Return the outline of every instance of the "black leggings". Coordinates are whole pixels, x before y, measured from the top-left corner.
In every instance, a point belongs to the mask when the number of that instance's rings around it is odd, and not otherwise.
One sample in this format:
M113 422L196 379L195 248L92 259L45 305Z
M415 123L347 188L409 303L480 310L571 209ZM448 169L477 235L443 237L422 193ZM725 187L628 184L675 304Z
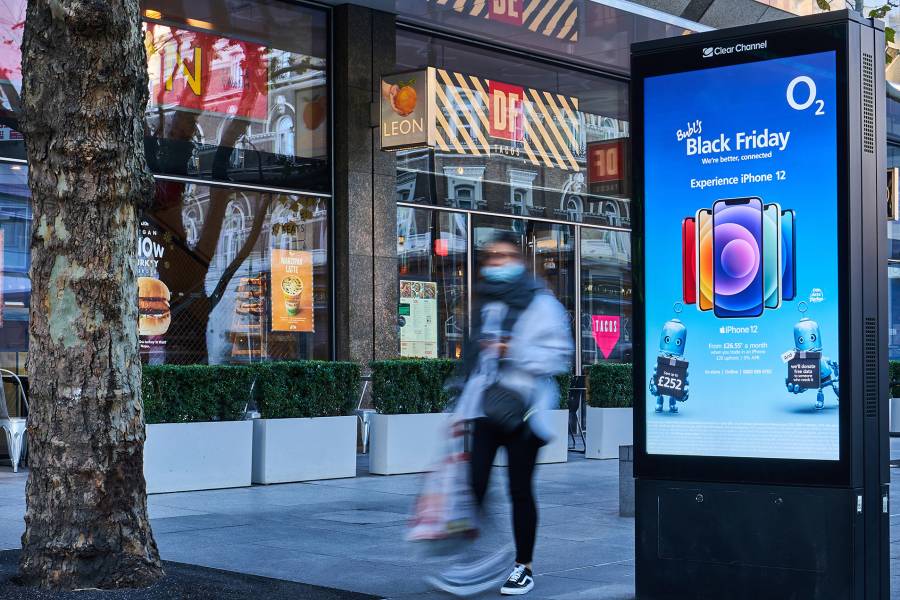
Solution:
M489 483L492 465L498 448L506 446L508 459L509 492L512 500L514 537L516 545L516 563L527 564L532 562L537 526L537 508L532 489L532 482L539 445L535 437L518 433L507 436L490 425L485 418L475 420L473 433L471 455L471 475L473 491L480 508L483 504Z

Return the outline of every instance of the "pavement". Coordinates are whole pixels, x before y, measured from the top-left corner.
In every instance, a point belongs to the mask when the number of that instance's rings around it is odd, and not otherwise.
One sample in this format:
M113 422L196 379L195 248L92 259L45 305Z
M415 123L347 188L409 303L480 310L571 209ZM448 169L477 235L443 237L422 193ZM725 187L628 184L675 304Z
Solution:
M176 599L205 600L246 600L250 598L263 598L270 600L379 600L378 596L358 594L341 590L327 589L280 579L265 578L237 572L220 570L179 563L164 562L165 576L153 585L142 589L104 590L81 590L73 592L56 592L23 586L17 583L18 564L20 552L16 550L0 551L0 597L4 600L172 600Z
M148 499L152 526L164 560L369 594L391 600L419 600L447 598L445 594L433 590L424 578L437 568L415 545L402 540L412 504L422 482L419 475L385 477L364 475L358 478L213 491L153 495ZM624 600L634 598L633 519L618 517L618 461L587 460L581 455L570 453L570 463L538 466L535 485L540 505L540 523L535 558L536 587L534 597L549 600ZM23 526L25 474L14 475L0 466L0 550L18 548ZM472 553L488 553L512 541L503 469L496 469L490 496L491 525ZM900 598L900 496L894 491L900 484L900 469L892 469L892 487L891 548L893 597ZM892 457L900 460L900 439L892 439ZM499 593L489 592L478 598L500 598Z

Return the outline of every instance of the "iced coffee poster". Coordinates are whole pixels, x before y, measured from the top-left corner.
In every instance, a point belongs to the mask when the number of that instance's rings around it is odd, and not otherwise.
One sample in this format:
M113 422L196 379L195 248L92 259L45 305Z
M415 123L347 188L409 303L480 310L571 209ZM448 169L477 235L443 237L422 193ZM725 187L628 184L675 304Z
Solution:
M273 249L271 257L271 297L272 331L307 332L314 332L313 291L312 264L313 257L311 252L295 250Z
M437 334L437 284L432 282L400 280L400 355L408 357L436 358L438 345Z

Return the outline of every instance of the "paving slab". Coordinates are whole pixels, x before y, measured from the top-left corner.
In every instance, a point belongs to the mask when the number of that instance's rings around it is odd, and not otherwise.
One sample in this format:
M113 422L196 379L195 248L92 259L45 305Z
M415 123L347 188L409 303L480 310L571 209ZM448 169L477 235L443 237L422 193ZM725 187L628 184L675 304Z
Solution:
M419 475L368 476L363 459L360 478L157 495L149 497L150 518L164 560L370 594L392 600L431 600L449 597L430 588L424 577L439 571L441 563L424 554L422 546L406 542L407 521L423 478ZM618 465L616 460L589 460L572 453L570 463L539 466L534 484L541 509L535 560L536 589L532 597L547 600L631 600L634 594L634 519L618 517ZM505 469L497 468L488 497L488 518L481 538L470 544L468 557L483 556L513 541ZM0 548L18 548L23 524L25 474L3 474L0 466ZM900 591L900 468L892 468L891 559L894 589ZM900 460L900 438L891 439L891 456ZM501 598L495 590L477 598Z

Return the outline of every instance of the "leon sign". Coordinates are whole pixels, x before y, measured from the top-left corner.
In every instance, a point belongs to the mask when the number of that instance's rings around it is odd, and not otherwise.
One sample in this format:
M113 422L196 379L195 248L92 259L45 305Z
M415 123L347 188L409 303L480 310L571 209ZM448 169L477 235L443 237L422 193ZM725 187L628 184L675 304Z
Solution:
M432 121L434 113L434 68L429 68L419 71L406 72L384 76L381 81L381 99L380 112L381 146L382 150L396 150L429 146L433 145L433 130Z

